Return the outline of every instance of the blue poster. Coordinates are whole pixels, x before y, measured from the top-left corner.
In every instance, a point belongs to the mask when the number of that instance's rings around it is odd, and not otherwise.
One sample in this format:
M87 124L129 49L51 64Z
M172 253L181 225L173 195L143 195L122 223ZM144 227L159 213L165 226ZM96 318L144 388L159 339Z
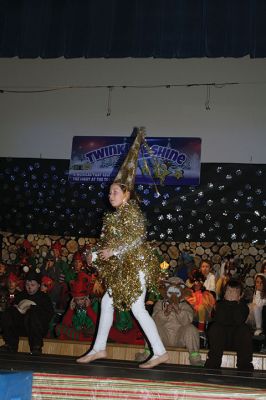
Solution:
M136 184L180 185L199 185L200 181L201 138L161 137L146 138L148 146L142 145L139 155L137 172L136 177ZM92 182L96 183L107 182L111 183L117 174L122 163L132 143L133 139L128 137L114 136L73 136L72 149L69 172L69 178L70 182Z

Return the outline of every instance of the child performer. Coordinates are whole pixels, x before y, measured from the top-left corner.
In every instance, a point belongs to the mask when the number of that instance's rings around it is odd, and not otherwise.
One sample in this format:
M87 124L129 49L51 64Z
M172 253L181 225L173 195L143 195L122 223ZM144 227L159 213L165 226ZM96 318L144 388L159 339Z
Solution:
M140 368L150 368L168 361L169 356L160 338L155 323L145 308L145 300L146 288L158 285L160 270L157 258L149 245L145 240L146 236L145 221L140 209L135 201L130 198L134 185L138 155L141 144L144 140L144 131L140 129L132 146L114 182L110 187L109 196L110 204L115 208L115 212L107 214L104 219L102 232L97 253L93 252L93 260L96 256L96 263L100 276L104 279L107 290L102 300L100 321L96 339L92 349L82 357L77 359L77 363L88 363L94 360L107 357L106 346L108 335L112 325L114 308L121 310L130 309L142 328L151 346L153 353L152 358L140 365Z

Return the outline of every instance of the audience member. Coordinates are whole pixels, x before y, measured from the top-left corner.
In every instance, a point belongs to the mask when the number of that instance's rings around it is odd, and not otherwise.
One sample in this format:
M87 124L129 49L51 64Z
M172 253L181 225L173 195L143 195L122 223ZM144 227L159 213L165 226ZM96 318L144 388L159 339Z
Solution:
M94 286L91 286L91 277L82 271L78 274L76 279L70 282L72 299L68 308L63 317L62 321L57 324L55 328L56 335L60 339L88 340L92 340L98 320L99 302L99 298L95 295ZM144 341L141 333L135 321L133 320L128 311L120 311L116 310L115 314L114 323L110 331L110 340L121 343L142 344Z
M235 278L239 272L240 265L239 264L239 259L233 255L229 254L224 259L221 265L220 274L220 275L217 280L216 285L216 295L218 299L221 299L224 293L224 290L229 279L233 277Z
M30 351L32 355L42 354L43 338L47 333L50 321L53 315L53 308L52 303L48 295L40 291L41 279L41 275L32 270L26 276L25 290L15 295L14 304L7 308L2 315L2 334L5 344L0 347L0 352L9 352L14 353L18 352L19 336L27 336L29 341Z
M194 310L195 320L200 335L204 340L205 338L206 323L210 321L212 314L213 309L215 305L215 299L213 295L209 291L205 289L204 284L205 278L203 274L196 268L191 271L190 277L186 283L186 285L192 289L191 293L186 299L188 303L192 306Z
M202 273L205 279L203 286L204 286L206 290L208 290L213 293L216 298L216 293L215 291L216 285L214 272L213 274L212 269L212 262L209 260L202 260L199 267L200 272Z
M202 285L204 286L206 290L210 291L214 296L216 299L216 281L215 276L212 271L212 262L209 260L205 260L201 261L199 269L205 278L204 284Z
M66 308L70 298L69 295L69 291L68 286L65 280L67 268L62 260L56 259L54 253L49 251L44 262L44 264L41 269L42 276L50 277L53 280L54 284L49 293L53 303L54 307L57 312L63 312Z
M17 275L12 272L10 272L7 282L7 298L6 303L7 301L7 306L13 305L15 300L16 295L21 292L21 289L19 285L20 281L20 279Z
M259 271L263 274L266 274L266 259L264 260L263 260L261 268L261 271Z
M8 274L6 264L2 261L0 261L0 288L5 288L7 286L7 282Z
M224 299L218 302L216 308L213 321L210 325L208 331L209 350L207 359L204 367L213 369L220 368L222 361L223 352L226 350L234 350L237 354L237 368L240 370L245 370L250 371L254 369L252 362L252 354L253 350L252 345L252 335L249 327L245 322L249 312L248 306L241 299L243 291L242 283L232 278L227 283L225 290Z
M155 304L152 316L156 324L160 336L165 346L183 347L187 349L189 354L190 365L203 365L199 351L200 345L199 333L197 329L193 324L194 311L185 299L186 296L190 290L186 288L184 282L179 278L173 277L165 281L164 299L158 300Z
M53 288L55 283L53 279L48 276L44 275L41 279L41 286L40 290L45 293L51 293L51 292Z
M195 263L193 255L192 255L185 251L183 251L178 258L177 262L177 266L175 268L173 272L173 275L178 277L184 281L185 282L188 278L193 268L195 268Z
M246 322L252 326L252 328L255 327L254 335L257 336L263 333L263 327L262 312L263 308L266 304L266 274L259 273L255 275L254 281L255 285L254 293L252 303L249 304L249 314L248 318Z
M75 280L70 282L71 292L72 299L66 312L63 317L62 321L56 326L55 330L60 339L68 339L85 340L92 339L92 336L95 330L95 326L97 319L98 302L93 302L93 308L89 295L89 281L90 279L85 272L80 272Z
M77 274L82 271L87 272L86 270L87 266L86 260L84 256L79 252L78 251L74 254L73 258L72 267L75 273L76 274Z
M10 272L8 276L6 285L7 286L3 287L0 286L0 329L2 333L2 316L4 311L10 306L14 304L16 294L17 294L21 291L19 287L19 283L20 279L17 275L12 272Z

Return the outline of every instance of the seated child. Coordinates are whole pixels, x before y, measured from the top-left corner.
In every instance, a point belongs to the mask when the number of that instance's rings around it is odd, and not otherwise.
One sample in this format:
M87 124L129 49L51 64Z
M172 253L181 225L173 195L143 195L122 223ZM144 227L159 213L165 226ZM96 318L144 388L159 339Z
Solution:
M19 337L24 335L28 337L31 354L37 355L42 353L43 339L48 331L49 323L53 316L53 308L51 300L48 295L40 291L41 279L41 275L32 270L30 270L26 276L25 290L16 294L12 305L5 310L2 316L2 321L3 337L5 344L0 347L1 352L18 352Z
M226 285L230 278L237 278L239 277L239 273L242 271L240 263L240 259L236 256L230 254L225 257L223 262L222 262L220 271L220 275L217 279L216 284L216 295L217 299L221 299L224 293L224 290Z
M186 297L186 301L191 305L194 310L195 319L194 319L198 329L201 338L205 338L206 323L210 320L212 316L212 312L216 302L214 296L209 291L205 289L204 284L205 278L203 274L196 268L192 270L188 281L186 282L187 286L191 287L192 291L190 295Z
M41 279L41 286L40 290L45 293L47 293L49 294L52 290L54 286L54 280L48 276L44 275Z
M61 339L66 339L85 340L92 339L95 330L95 326L97 319L97 305L95 301L93 309L89 294L90 277L84 272L80 272L75 280L70 281L70 287L72 299L71 300L69 306L60 323L56 325L55 330L57 336Z
M223 352L226 350L233 350L237 352L237 369L244 371L250 371L254 369L252 362L252 335L248 326L245 322L247 318L249 311L248 307L241 299L243 292L243 288L241 282L232 278L226 284L224 298L217 303L213 321L210 325L208 331L209 348L208 357L204 367L213 369L220 368L222 361Z
M7 284L8 273L7 270L6 264L4 262L0 261L0 288L6 288Z
M259 273L255 275L255 289L252 302L248 305L249 307L249 314L248 318L246 322L253 327L255 326L255 330L254 335L257 336L263 333L262 320L262 312L263 308L266 304L266 274Z
M165 281L164 300L158 300L155 304L152 316L156 324L160 336L165 346L183 347L188 349L190 364L193 365L203 365L199 351L200 345L199 333L197 329L193 324L193 318L194 314L193 309L185 299L186 293L191 291L186 288L184 283L179 277L172 277Z
M19 286L20 280L20 279L17 275L12 272L10 272L8 276L7 283L7 306L9 306L13 304L15 300L16 295L21 292L21 290Z
M70 284L72 299L68 308L61 322L56 325L55 332L59 339L72 339L81 341L93 339L98 318L99 301L100 299L96 296L99 291L99 281L95 288L95 282L91 286L91 276L81 271L78 274L75 280L71 281ZM136 323L132 319L132 318L127 311L116 314L114 325L110 331L110 340L121 343L143 344L143 338ZM95 291L97 288L97 294Z
M216 280L215 275L211 272L212 268L212 262L209 260L202 260L199 267L200 272L204 275L205 279L204 284L205 289L211 292L214 296L216 299Z
M9 307L14 303L16 294L17 294L21 291L18 288L18 284L20 279L17 275L12 272L10 272L7 278L7 281L6 286L2 287L0 285L0 330L2 333L2 316L5 310Z

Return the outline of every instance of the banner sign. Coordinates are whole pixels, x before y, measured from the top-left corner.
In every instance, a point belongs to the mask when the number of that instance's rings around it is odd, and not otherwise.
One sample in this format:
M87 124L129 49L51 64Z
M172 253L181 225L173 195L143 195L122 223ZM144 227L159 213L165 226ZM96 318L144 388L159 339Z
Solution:
M161 137L149 137L147 140L148 148L142 145L139 155L138 162L138 167L136 177L136 184L144 184L183 185L199 185L200 181L201 138ZM117 174L122 163L134 139L128 137L114 136L74 136L73 139L69 173L69 180L72 182L92 182L96 183L107 182L111 182Z

